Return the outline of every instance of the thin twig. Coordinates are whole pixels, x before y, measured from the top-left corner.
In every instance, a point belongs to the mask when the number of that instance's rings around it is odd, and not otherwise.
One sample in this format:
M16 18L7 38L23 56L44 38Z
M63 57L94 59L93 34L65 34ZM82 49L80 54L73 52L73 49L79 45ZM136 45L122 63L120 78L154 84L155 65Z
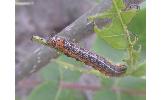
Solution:
M102 87L98 85L87 85L78 83L66 82L62 81L61 80L60 85L63 89L69 89L82 90L89 90L96 91L102 89Z

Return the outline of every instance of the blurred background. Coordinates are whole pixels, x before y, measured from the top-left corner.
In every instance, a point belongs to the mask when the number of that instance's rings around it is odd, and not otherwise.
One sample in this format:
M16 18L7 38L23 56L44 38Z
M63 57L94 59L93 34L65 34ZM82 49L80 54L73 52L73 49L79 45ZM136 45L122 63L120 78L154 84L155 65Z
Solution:
M39 70L37 72L33 71L31 75L28 75L21 79L17 80L15 94L16 92L16 100L146 100L146 91L145 89L146 85L145 70L146 66L145 61L145 39L146 35L145 26L146 28L145 21L145 3L141 5L140 11L131 22L134 23L129 25L130 30L134 32L139 38L142 49L139 55L140 57L139 63L140 67L136 68L135 71L122 78L108 78L95 71L89 66L84 65L82 62L77 62L77 61L62 54L56 59L50 59L49 63L45 62L43 67ZM40 36L46 37L48 33L58 33L73 22L78 18L91 9L97 5L103 0L16 0L15 9L16 7L15 18L15 23L16 27L15 32L15 47L16 45L15 55L16 73L20 73L22 63L29 59L33 52L37 52L38 48L43 48L43 46L35 43L31 41L32 34ZM114 48L112 45L116 45L117 44L108 43L103 39L94 33L81 40L79 43L81 46L92 50L106 58L111 59L113 63L121 63L123 59L127 56L126 50ZM144 0L123 0L126 6L130 3L134 5L143 3ZM130 5L126 8L129 9ZM141 34L137 33L143 33ZM28 71L28 69L25 70Z

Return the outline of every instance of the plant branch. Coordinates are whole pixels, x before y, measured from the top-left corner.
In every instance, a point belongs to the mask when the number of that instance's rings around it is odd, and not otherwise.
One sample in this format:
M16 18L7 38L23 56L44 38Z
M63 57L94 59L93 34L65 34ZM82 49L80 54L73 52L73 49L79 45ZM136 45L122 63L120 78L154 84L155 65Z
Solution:
M120 21L125 34L126 38L128 42L128 54L129 58L128 58L130 61L130 68L132 68L133 64L133 53L134 47L132 46L134 46L131 40L130 34L128 30L127 25L126 26L123 20L121 15L121 11L118 7L115 0L112 0L112 1L117 13L117 17L118 16Z
M57 89L56 95L54 100L59 100L59 97L61 93L62 89L62 88L59 83L58 91ZM60 67L59 69L60 73L60 77L59 81L63 80L63 73Z
M111 0L104 0L98 5L90 10L84 14L71 24L61 31L58 35L63 36L70 39L75 39L76 42L78 42L94 33L93 26L94 28L94 24L87 21L87 18L90 16L98 14L96 13L101 13L105 11L111 7ZM51 49L47 47L42 46L42 47L36 49L30 56L17 66L16 67L15 71L16 83L17 83L25 77L29 76L30 75L35 72L36 72L49 63L52 58L56 59L59 55L56 51L56 50Z
M83 90L89 90L96 91L102 89L102 87L97 85L85 85L78 83L74 83L61 81L60 84L60 86L64 89L70 89Z

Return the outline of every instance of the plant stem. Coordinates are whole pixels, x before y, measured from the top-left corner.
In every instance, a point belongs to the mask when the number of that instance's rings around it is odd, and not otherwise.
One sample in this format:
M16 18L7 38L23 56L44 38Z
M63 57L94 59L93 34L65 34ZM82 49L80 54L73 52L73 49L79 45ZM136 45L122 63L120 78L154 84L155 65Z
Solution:
M118 86L120 79L121 78L116 78L114 84L113 88L114 87L118 87ZM116 94L117 100L121 100L121 95L120 91L117 91Z
M57 92L55 97L54 100L59 100L59 97L61 93L62 87L60 85L60 83L59 83ZM57 82L61 82L63 79L63 73L61 69L62 68L59 68L60 74L59 81Z
M132 68L133 64L133 46L131 41L129 32L127 26L125 25L120 12L122 11L118 8L118 7L115 0L112 0L113 4L115 8L120 21L125 34L126 34L126 38L128 42L128 52L130 63L130 68Z

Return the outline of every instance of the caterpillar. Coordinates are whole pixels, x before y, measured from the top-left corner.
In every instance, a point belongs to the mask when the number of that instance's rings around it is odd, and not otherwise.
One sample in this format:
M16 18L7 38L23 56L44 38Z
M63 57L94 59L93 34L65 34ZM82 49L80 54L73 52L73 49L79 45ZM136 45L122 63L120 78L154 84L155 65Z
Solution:
M123 75L126 71L127 69L126 65L122 64L124 65L117 65L113 64L109 61L106 60L106 59L87 49L79 47L79 46L65 38L61 36L56 35L48 39L47 40L47 45L51 47L52 48L54 48L62 52L69 57L75 58L78 61L84 62L87 65L91 66L95 69L104 74L106 75L104 76L114 76L114 77Z

